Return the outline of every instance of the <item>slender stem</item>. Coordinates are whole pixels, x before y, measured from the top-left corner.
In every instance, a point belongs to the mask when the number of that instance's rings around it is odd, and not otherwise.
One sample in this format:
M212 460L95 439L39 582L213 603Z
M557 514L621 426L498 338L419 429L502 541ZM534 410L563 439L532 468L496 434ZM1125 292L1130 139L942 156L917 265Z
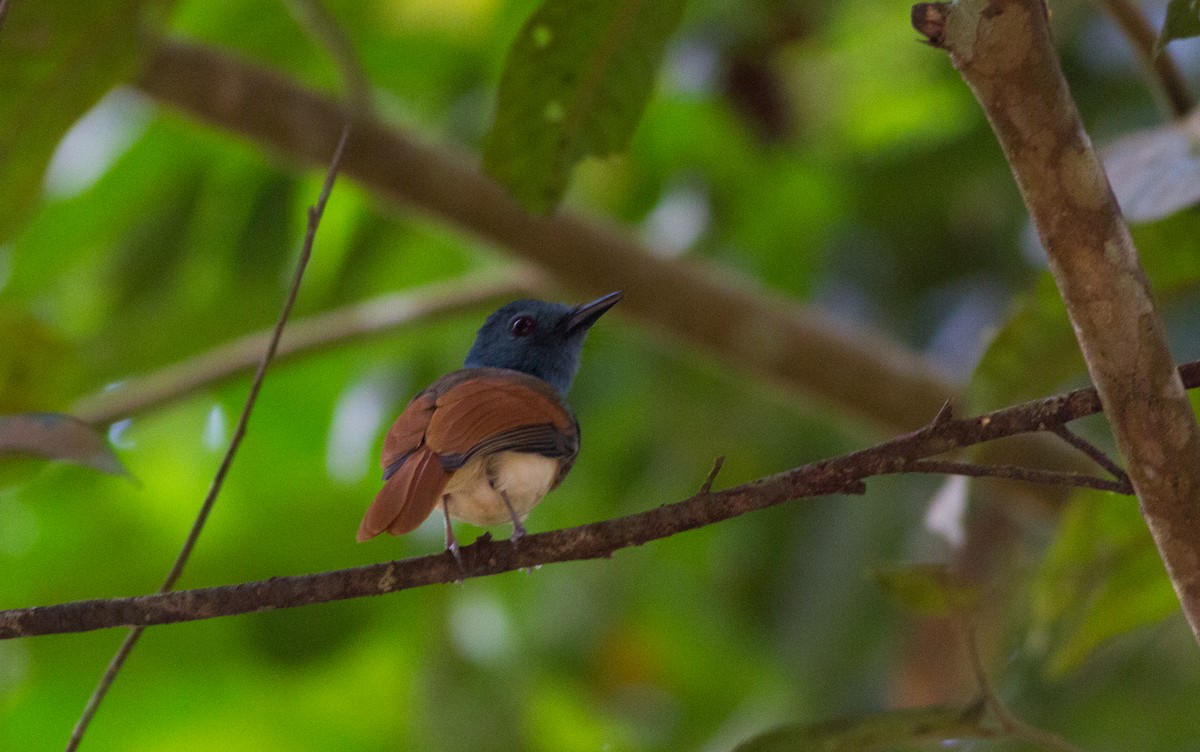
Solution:
M4 23L6 19L9 6L8 0L0 0L0 31L2 31Z
M1053 432L1065 441L1093 460L1097 464L1107 471L1119 481L1125 484L1130 484L1128 476L1122 467L1108 455L1088 440L1074 432L1066 425L1055 426Z
M1157 84L1161 100L1175 118L1183 117L1194 107L1195 101L1184 77L1171 55L1165 50L1157 50L1157 33L1139 7L1130 0L1102 0L1103 5L1129 41L1147 75Z
M952 620L957 628L975 679L985 703L995 716L1005 734L1016 737L1047 750L1058 752L1083 752L1082 748L1077 747L1056 734L1033 726L1015 716L995 690L988 676L980 654L974 626L969 615L957 614Z
M291 286L267 347L262 356L248 394L235 431L197 516L181 550L159 592L164 593L170 591L179 579L205 525L246 432L249 419L262 387L267 369L277 349L282 333L295 302L311 254L316 232L334 184L352 125L347 121L336 147L317 204L309 209L307 230ZM100 705L146 627L139 625L131 630L114 656L88 701L74 729L66 747L66 752L72 752L77 749Z
M726 458L722 455L717 457L714 461L713 466L697 494L702 496L710 493L713 485L725 462Z
M960 475L975 477L994 477L1050 485L1062 485L1096 489L1129 495L1134 492L1128 482L1121 482L1068 471L1060 471L1005 465L986 465L964 462L942 460L920 459L905 466L900 472L917 472Z
M940 419L920 430L865 449L716 492L699 493L690 498L633 515L527 536L518 547L484 536L460 550L459 562L442 554L342 570L130 598L103 599L0 611L0 639L84 631L121 626L173 623L389 593L437 583L446 583L564 561L610 558L616 551L698 528L792 500L847 492L874 475L902 472L915 461L987 441L1027 433L1051 430L1053 426L1102 411L1099 396L1090 387L964 419ZM1182 366L1179 371L1189 389L1200 385L1200 362Z
M264 381L266 371L276 352L283 331L295 302L303 276L311 256L315 235L335 180L345 146L350 134L349 123L344 129L336 148L319 197L315 206L309 209L307 231L290 289L266 350L263 355L251 384L247 399L231 441L194 525L175 564L164 583L163 589L170 589L180 576L213 505L247 429L248 422Z
M485 303L522 294L538 286L542 280L535 270L527 267L514 267L506 270L490 270L455 280L435 283L411 290L387 295L296 320L289 324L277 347L275 361L382 334L401 327L475 308ZM125 380L116 387L86 396L75 403L70 411L72 415L93 426L105 426L120 419L147 412L238 376L255 368L272 337L273 328L249 334L151 373Z
M370 85L368 76L359 59L353 50L352 43L342 27L319 0L291 0L287 4L293 15L317 40L323 44L339 70L343 86L348 96L348 107L355 118L368 114L371 109Z

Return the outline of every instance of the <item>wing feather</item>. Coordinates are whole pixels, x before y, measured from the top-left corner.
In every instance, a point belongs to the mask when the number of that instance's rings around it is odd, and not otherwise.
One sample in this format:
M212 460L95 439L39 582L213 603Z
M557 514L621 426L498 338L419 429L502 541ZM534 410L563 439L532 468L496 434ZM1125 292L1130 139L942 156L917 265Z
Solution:
M437 455L426 447L421 447L409 455L388 479L367 511L359 528L357 538L360 543L386 530L394 535L398 535L409 532L421 524L435 508L448 480L448 475Z
M385 479L395 472L401 462L423 444L427 427L435 410L436 396L431 390L425 390L414 398L397 418L386 435L381 458L381 464L385 469Z
M454 470L481 454L490 454L505 451L531 453L553 458L572 458L578 451L578 441L566 435L550 424L520 427L493 436L478 443L466 454L449 454L441 455L443 465L449 470Z
M466 455L474 453L480 444L512 431L533 426L550 426L566 439L577 434L575 420L561 399L550 387L540 380L522 373L497 369L468 369L480 372L472 378L454 385L440 395L425 433L426 443L442 455Z

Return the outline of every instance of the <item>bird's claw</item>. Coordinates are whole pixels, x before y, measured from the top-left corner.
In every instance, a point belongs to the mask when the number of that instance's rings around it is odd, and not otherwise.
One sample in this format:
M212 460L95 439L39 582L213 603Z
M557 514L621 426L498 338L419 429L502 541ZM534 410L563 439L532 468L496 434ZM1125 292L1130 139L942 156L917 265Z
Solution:
M465 565L457 541L450 541L446 547L446 551L451 554L457 563L460 569L465 571Z

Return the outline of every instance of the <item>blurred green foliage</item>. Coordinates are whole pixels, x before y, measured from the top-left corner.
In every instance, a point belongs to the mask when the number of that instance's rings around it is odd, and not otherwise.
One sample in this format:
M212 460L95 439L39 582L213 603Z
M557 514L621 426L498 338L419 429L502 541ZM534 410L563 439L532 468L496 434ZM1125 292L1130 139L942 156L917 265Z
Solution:
M1065 511L1057 540L1048 552L1032 589L1035 626L1029 640L1050 652L1045 670L1056 675L1078 667L1104 640L1144 624L1158 621L1178 610L1178 603L1149 533L1139 516L1136 505L1098 492L1080 492Z
M0 169L6 177L0 184L0 204L6 208L0 215L0 241L8 240L37 203L43 173L62 133L104 94L133 72L139 53L137 39L142 23L152 21L152 9L163 2L124 0L117 2L48 3L36 13L14 13L5 39L6 61L0 68L0 121L8 125L0 136Z
M582 4L567 0L546 0L522 27L506 59L496 98L496 113L484 147L484 167L531 209L544 214L560 200L576 163L585 156L605 157L626 149L650 96L664 49L680 21L685 3L681 0L622 0Z
M619 554L612 561L575 563L373 599L149 629L84 741L88 750L333 749L727 750L767 729L932 702L902 677L936 676L954 703L972 698L910 644L917 625L895 609L867 573L882 563L938 560L946 546L921 523L938 478L872 479L867 496L824 498L772 509ZM696 0L669 44L655 90L626 154L578 167L565 203L627 224L658 248L731 268L793 298L879 329L961 377L976 407L994 407L1080 383L1085 375L1008 171L979 109L943 54L915 43L907 3ZM15 1L0 36L0 78L30 74L0 92L0 229L0 411L69 411L73 400L270 324L278 311L320 177L111 83L128 74L156 28L271 66L317 90L336 91L336 67L281 3L180 0L164 18L155 5ZM1132 500L1077 494L1060 519L1039 514L1002 491L972 501L1001 507L973 534L1005 546L990 561L984 653L994 657L996 684L1017 713L1092 750L1195 750L1200 661ZM412 393L459 364L485 310L284 363L272 371L229 481L180 585L189 587L332 569L439 550L438 519L406 538L353 543L359 518L378 486L376 459L383 429ZM882 438L817 403L756 380L616 315L595 328L572 399L585 436L577 468L527 523L534 532L631 513L693 494L718 454L728 458L718 486L750 480ZM58 463L4 477L0 490L0 608L150 592L159 586L205 493L245 394L245 381L211 389L113 428L109 435L137 483ZM329 0L327 6L351 39L384 116L430 140L482 150L506 53L536 0ZM501 263L500 252L417 215L401 214L344 179L334 192L297 308L301 315ZM103 632L0 642L0 750L61 746L121 636ZM1094 4L1054 6L1066 71L1098 142L1159 120L1128 48ZM1194 208L1135 231L1182 361L1197 358L1200 214ZM72 22L46 40L47 18ZM1107 446L1100 420L1083 431ZM1017 749L1002 742L981 742L972 749Z
M981 594L978 588L960 579L946 565L925 563L900 567L883 567L875 569L872 574L879 587L899 606L915 614L944 617L953 617L971 613L978 606Z

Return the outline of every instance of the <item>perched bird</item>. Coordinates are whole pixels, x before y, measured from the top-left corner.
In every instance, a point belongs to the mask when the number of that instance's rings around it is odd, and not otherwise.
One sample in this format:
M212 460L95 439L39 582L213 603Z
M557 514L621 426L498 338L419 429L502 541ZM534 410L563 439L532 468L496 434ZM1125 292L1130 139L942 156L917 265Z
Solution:
M580 366L583 343L589 328L622 297L621 292L614 292L577 307L528 299L508 303L490 315L481 328L462 368L443 377L415 396L387 433L382 454L385 483L364 516L356 538L362 542L382 532L402 535L418 527L440 503L444 515L447 549L457 557L458 547L451 524L451 517L484 527L512 521L514 542L526 533L521 521L543 497L560 483L572 466L579 449L579 425L565 398Z

